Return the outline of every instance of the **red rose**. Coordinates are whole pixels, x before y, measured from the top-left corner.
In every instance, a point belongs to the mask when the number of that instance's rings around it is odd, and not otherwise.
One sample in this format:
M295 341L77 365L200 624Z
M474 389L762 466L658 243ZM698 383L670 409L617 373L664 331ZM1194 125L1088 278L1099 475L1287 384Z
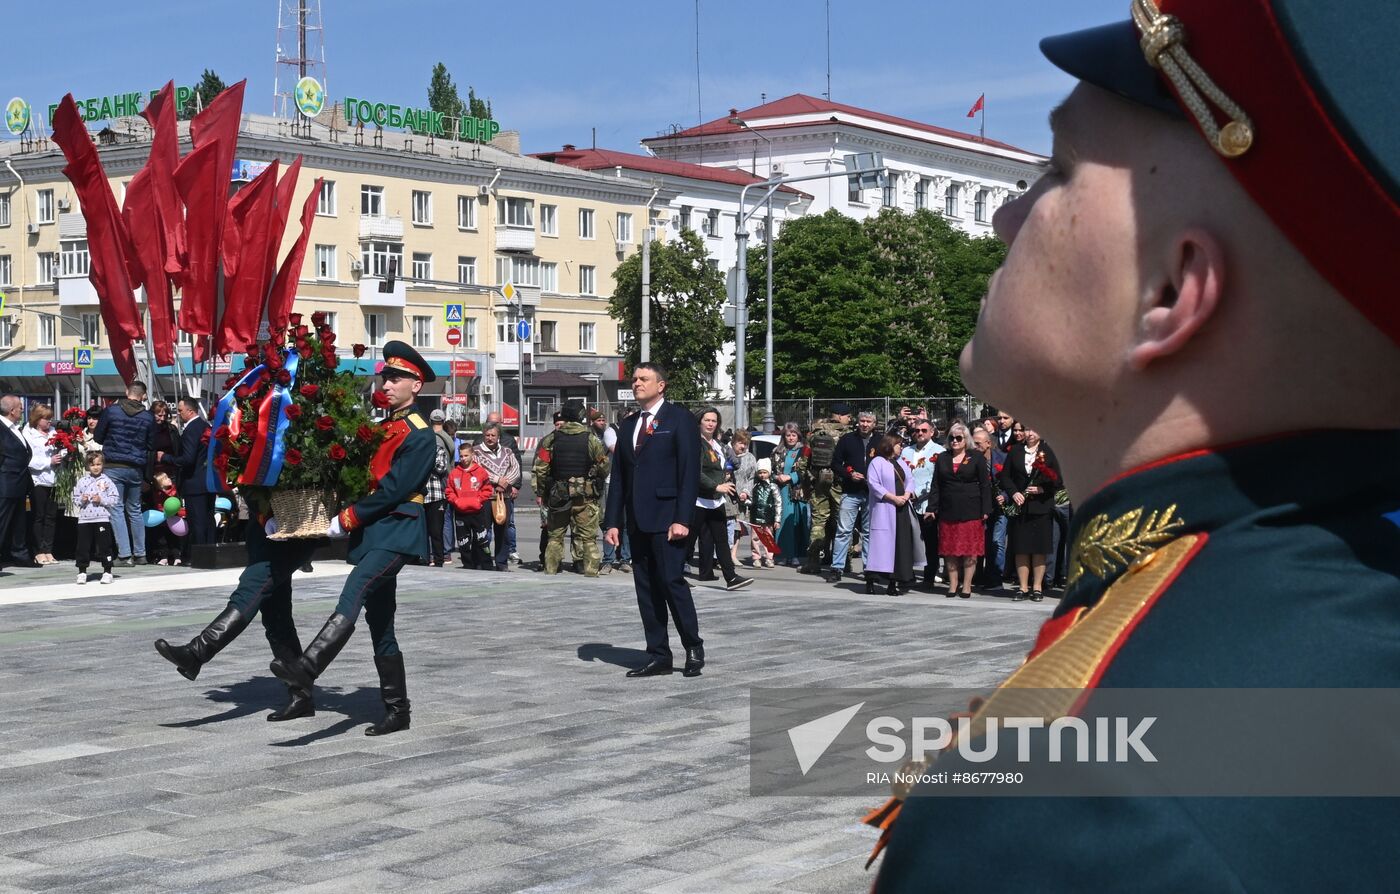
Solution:
M321 340L324 345L334 345L336 338L336 336L334 332L327 329L321 335Z
M270 333L270 342L279 347L285 345L286 339L286 335L282 331L278 330Z
M331 445L327 452L330 459L337 462L343 461L346 457L347 453L339 443Z
M352 346L353 356L357 359L361 358L365 354L367 349L364 344L357 343Z
M366 443L370 442L374 439L376 431L368 425L361 425L357 430L356 434L359 440Z
M291 381L291 373L285 368L277 369L276 378L278 383L284 386L289 385Z
M214 432L214 437L221 441L226 441L230 439L231 435L231 428L227 425L222 425Z
M331 431L335 425L335 421L330 415L322 415L316 420L315 425L317 429L323 432Z
M387 394L382 391L376 390L373 394L371 399L373 406L379 409L387 409L390 405L390 399Z
M221 473L226 473L229 460L227 454L221 453L214 460L215 465Z
M264 369L260 371L258 380L260 384L265 384L271 381L272 375L268 369Z
M235 450L240 457L244 457L248 456L251 450L251 445L247 443L241 442L236 445Z
M270 353L266 360L266 365L272 370L280 370L283 366L283 361L280 353Z
M322 326L325 322L327 318L326 312L320 311L316 311L311 315L312 324L318 327Z
M309 399L315 399L318 395L320 390L319 386L312 384L308 384L300 387L299 391L301 395Z
M285 454L284 460L286 464L294 466L302 464L302 454L297 448L289 448Z
M303 315L299 313L290 313L288 319L289 325L293 327L300 327L303 318Z
M298 419L302 414L302 409L299 405L293 404L287 407L285 412L288 418L292 420Z
M309 333L309 327L302 325L295 328L295 337L300 340L305 339Z
M303 344L298 347L298 352L302 360L309 360L314 352L312 348L309 344Z
M811 457L811 452L810 448L804 445L801 456L806 457Z
M337 368L339 363L337 355L332 351L330 352L323 353L323 360L326 366L333 370Z
M235 398L240 401L248 399L252 392L252 389L246 385L239 385L235 391Z
M201 437L200 443L206 445L209 443L211 431L206 428Z

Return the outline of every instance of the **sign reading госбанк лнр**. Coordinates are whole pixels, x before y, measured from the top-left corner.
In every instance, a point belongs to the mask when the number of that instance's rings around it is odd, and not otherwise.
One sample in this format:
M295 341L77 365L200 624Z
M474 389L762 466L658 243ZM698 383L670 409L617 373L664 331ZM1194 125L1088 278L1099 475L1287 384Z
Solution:
M154 89L144 93L139 91L75 100L78 112L84 122L99 121L138 115L148 101L160 93L160 89ZM179 86L175 88L177 108L184 109L193 97L195 91L193 87ZM48 117L51 122L59 104L55 102L48 105Z
M402 128L422 135L449 136L447 118L444 113L422 108L394 105L347 97L344 105L346 120L351 124L360 123L393 128ZM500 131L499 123L489 118L463 117L456 119L454 135L461 140L488 142Z

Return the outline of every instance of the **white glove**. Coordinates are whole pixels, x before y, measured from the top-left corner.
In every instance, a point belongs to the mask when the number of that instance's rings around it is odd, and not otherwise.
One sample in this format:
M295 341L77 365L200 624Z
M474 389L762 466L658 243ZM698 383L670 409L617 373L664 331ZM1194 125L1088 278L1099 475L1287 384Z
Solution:
M342 526L338 516L331 520L329 527L327 536L332 539L341 539L349 536Z
M265 533L270 536L278 532L278 524L275 517L271 517L265 522L264 527Z

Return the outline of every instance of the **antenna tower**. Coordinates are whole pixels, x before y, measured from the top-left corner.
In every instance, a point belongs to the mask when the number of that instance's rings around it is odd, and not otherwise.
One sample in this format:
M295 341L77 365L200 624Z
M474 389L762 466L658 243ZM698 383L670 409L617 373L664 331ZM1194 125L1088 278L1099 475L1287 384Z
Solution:
M285 120L296 120L300 115L294 94L298 80L309 75L315 78L328 93L321 0L278 0L278 21L274 86L274 115Z

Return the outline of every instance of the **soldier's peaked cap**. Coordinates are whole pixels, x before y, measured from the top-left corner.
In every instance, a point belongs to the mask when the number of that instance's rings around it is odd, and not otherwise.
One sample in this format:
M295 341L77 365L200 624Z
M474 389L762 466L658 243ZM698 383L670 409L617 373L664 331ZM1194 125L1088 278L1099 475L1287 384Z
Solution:
M1400 3L1393 0L1128 0L1130 20L1045 39L1039 46L1053 64L1081 80L1192 123L1242 186L1321 275L1378 328L1400 345L1400 301L1394 291L1400 268L1400 116L1400 66L1395 65L1400 26Z
M402 341L395 340L386 343L383 349L384 365L383 373L394 371L414 377L425 383L434 382L436 377L430 365L417 350Z

